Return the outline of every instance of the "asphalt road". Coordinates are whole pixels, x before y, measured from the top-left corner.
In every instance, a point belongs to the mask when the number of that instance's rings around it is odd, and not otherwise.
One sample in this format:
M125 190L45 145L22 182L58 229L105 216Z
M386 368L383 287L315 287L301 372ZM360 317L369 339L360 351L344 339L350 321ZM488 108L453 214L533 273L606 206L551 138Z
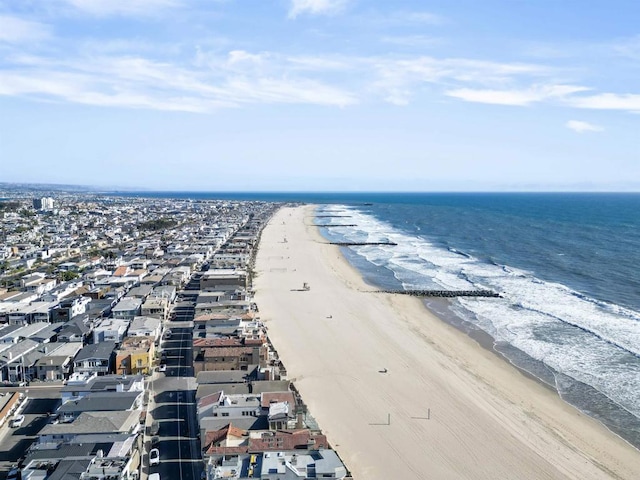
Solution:
M160 465L148 466L148 473L159 473L162 480L199 480L204 469L200 449L199 430L196 418L195 387L195 379L193 375L192 348L192 328L190 323L171 322L170 326L172 333L171 338L163 341L164 362L167 366L166 372L158 376L153 382L151 387L154 393L155 408L152 412L153 419L159 423L159 441L157 445L160 455Z
M48 413L55 411L60 402L60 385L51 386L41 385L22 388L2 388L1 391L21 391L29 398L20 413L25 415L25 422L20 428L10 428L8 423L0 428L0 480L4 480L12 465L16 464L24 456L26 451L36 438L38 433L48 421Z

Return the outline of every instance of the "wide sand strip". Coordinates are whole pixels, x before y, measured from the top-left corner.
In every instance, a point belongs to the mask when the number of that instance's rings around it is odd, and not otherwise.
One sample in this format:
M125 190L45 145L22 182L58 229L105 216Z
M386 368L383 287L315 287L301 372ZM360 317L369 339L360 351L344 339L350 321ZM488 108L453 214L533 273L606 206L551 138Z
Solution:
M563 402L554 394L430 313L417 298L375 293L347 263L337 247L326 244L314 225L312 207L282 208L263 231L257 258L256 300L275 347L310 410L355 477L360 480L449 479L598 479L609 478L640 479L640 453L596 422ZM301 291L304 281L310 285L310 291Z

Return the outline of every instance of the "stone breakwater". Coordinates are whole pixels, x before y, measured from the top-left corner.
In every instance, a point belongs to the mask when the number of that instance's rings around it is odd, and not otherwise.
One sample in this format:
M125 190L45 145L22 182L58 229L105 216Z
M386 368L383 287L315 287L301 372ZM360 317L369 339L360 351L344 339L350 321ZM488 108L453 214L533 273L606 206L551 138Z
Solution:
M421 297L442 297L446 298L461 297L484 297L501 298L501 295L490 290L379 290L374 292L377 293L397 294Z

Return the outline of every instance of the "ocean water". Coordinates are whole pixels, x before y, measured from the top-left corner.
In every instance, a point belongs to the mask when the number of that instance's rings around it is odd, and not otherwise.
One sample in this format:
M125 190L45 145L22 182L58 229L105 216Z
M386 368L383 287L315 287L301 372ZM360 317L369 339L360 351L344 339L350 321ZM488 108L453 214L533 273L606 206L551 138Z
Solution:
M460 298L450 301L427 301L435 311L469 333L485 332L493 338L493 348L511 362L557 391L562 398L602 423L640 449L640 195L614 194L396 194L320 206L316 214L346 216L317 218L317 224L354 224L358 226L322 228L323 235L332 241L366 242L394 242L397 246L375 245L343 248L345 255L370 283L388 289L489 289L501 294L502 298Z

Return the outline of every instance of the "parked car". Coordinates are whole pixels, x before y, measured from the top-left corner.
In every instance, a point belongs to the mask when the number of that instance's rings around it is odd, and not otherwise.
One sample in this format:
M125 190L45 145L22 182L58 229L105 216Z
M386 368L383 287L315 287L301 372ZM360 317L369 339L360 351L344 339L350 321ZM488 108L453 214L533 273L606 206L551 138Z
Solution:
M149 455L149 466L158 465L160 461L159 454L159 450L156 448L154 448L150 450Z
M12 419L10 425L11 428L18 428L22 426L24 424L25 420L25 416L21 414L17 415L15 415Z
M20 480L21 478L21 471L19 467L17 466L13 466L7 475L6 480Z
M166 364L161 364L160 366L159 364L158 371L161 372L166 372L166 368L167 368Z
M149 435L155 436L153 435L158 435L159 431L160 425L158 421L153 421L150 426L149 429Z

